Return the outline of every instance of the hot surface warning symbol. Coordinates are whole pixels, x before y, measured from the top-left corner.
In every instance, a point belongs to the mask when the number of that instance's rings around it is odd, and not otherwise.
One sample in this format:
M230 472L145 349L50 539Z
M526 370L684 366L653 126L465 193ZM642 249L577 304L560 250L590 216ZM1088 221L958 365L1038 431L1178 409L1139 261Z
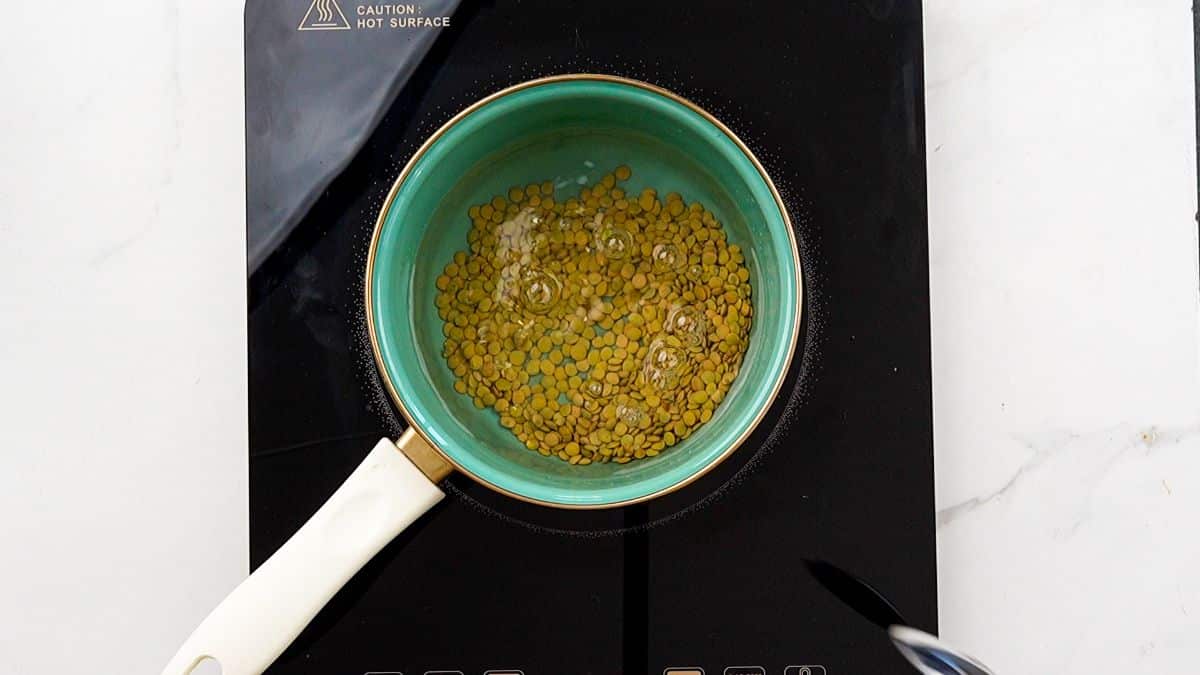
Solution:
M302 30L350 30L351 26L338 4L337 0L313 0L298 29Z

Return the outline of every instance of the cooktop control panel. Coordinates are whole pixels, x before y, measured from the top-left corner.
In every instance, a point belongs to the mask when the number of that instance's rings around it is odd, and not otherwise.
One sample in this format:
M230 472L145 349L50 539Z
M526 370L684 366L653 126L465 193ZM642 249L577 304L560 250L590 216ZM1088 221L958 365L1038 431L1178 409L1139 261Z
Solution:
M710 670L697 666L667 667L662 671L663 675L714 675L718 673L722 675L774 675L778 673L785 675L829 675L829 671L822 665L808 664L810 665L788 665L782 671L769 669L763 666L753 665L743 665L727 666L720 670ZM520 669L485 670L481 675L537 675ZM462 670L426 670L420 675L472 675ZM363 675L406 675L401 671L369 671Z

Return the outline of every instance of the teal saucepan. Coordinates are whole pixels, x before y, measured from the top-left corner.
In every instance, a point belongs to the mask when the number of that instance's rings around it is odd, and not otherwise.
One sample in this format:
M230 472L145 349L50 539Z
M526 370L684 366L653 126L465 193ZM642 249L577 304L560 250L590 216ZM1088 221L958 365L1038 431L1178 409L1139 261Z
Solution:
M444 496L437 484L454 470L510 497L550 507L580 509L617 507L647 500L683 487L717 465L743 442L767 412L781 385L793 355L799 330L802 277L796 243L782 200L760 163L730 130L702 109L672 93L641 82L603 75L566 75L535 80L505 89L470 106L433 134L400 173L378 217L367 263L365 286L366 320L381 379L411 426L396 442L384 438L314 517L210 614L163 672L173 675L189 672L206 657L220 661L224 675L260 672L270 665L336 591L391 539ZM627 190L650 186L705 204L724 225L728 238L745 252L755 313L740 373L710 419L687 438L657 456L623 464L574 465L527 450L490 409L480 409L453 388L455 378L443 356L443 327L435 302L441 265L466 246L467 205L480 203L515 186L557 177L564 195L622 163L635 168Z

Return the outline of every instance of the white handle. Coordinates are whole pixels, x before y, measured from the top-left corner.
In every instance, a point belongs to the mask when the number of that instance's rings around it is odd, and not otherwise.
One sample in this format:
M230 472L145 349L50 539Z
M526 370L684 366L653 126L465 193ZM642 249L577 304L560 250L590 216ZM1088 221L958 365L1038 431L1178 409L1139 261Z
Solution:
M222 601L191 635L165 669L163 675L188 675L206 656L220 662L223 675L257 675L263 672L284 650L339 589L388 542L444 497L444 493L387 438L381 441L331 498L277 551Z

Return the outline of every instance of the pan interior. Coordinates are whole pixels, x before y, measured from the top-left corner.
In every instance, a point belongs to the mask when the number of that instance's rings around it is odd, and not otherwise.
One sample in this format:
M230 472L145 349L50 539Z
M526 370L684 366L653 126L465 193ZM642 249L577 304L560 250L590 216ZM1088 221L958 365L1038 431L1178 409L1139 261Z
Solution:
M769 183L738 144L703 115L676 99L634 84L594 79L558 79L504 94L463 115L432 140L406 171L379 219L367 292L375 346L386 379L403 413L460 469L491 486L518 497L552 505L582 508L610 506L644 499L684 483L718 462L749 433L770 403L791 357L798 320L798 260L789 225ZM626 190L634 194L647 186L681 193L686 201L700 200L723 222L730 240L743 248L751 275L755 316L741 372L711 420L682 442L657 457L627 463L577 466L527 450L490 409L481 410L453 389L454 377L442 355L442 322L437 313L435 280L455 251L467 249L468 205L482 203L514 186L554 179L559 200L578 193L580 179L590 183L622 163L634 168Z

